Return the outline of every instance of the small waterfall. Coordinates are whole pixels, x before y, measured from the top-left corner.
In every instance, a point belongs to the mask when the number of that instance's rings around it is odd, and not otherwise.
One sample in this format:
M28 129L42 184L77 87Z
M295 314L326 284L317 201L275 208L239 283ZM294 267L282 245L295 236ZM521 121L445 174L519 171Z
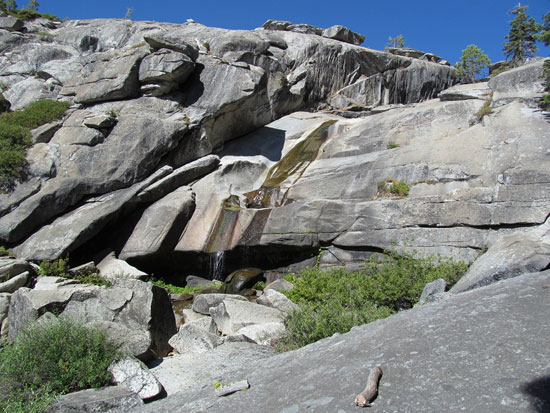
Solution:
M224 264L225 258L225 251L217 251L210 254L209 270L209 274L213 280L224 281L225 263Z

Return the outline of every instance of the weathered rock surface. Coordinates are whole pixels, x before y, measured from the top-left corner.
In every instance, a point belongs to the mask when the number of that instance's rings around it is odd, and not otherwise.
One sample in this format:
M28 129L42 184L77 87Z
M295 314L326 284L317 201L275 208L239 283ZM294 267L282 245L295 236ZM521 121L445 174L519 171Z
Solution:
M353 401L356 394L363 391L370 367L381 366L383 370L378 397L373 404L378 411L442 411L458 411L546 411L550 406L547 395L548 371L540 357L549 357L550 308L547 304L550 272L546 272L524 275L451 297L447 300L401 312L386 319L352 329L349 333L325 339L296 351L281 354L253 363L222 376L221 383L247 378L252 385L248 391L236 393L228 399L212 397L214 390L210 385L210 390L198 386L139 409L138 413L164 410L178 412L207 410L239 413L253 404L259 412L272 412L275 405L279 411L356 411Z
M213 385L215 381L219 381L231 371L273 355L273 349L268 347L246 342L227 342L206 353L194 353L182 354L153 361L150 365L150 369L162 384L168 395L174 394L191 388L198 387L213 394Z
M195 196L190 187L180 187L154 203L145 210L119 255L120 258L125 260L129 258L142 257L172 251L177 244L179 238L195 209Z
M25 326L34 321L47 312L54 312L62 317L70 317L85 323L95 323L106 328L108 334L112 333L114 341L122 347L131 351L134 356L144 360L151 359L154 355L161 356L172 350L167 341L176 331L174 316L165 290L149 283L131 279L113 279L113 286L109 288L60 282L58 278L52 280L46 276L44 281L40 282L40 286L35 289L21 288L11 296L9 314L9 339L14 340Z
M218 306L210 308L210 313L218 329L223 335L227 335L238 332L241 328L256 324L275 323L281 323L283 318L283 313L277 309L264 306L246 301L236 300L229 298L225 298Z
M59 397L53 405L48 408L46 412L54 413L96 413L103 412L108 413L127 412L137 408L144 403L137 394L121 386L112 386L99 389L89 389L67 394Z
M472 99L490 100L492 93L491 89L486 82L472 84L458 85L453 86L440 92L438 96L440 100L445 101L450 101Z
M545 58L513 69L508 70L491 79L488 84L493 92L493 106L501 106L509 103L515 100L520 99L533 106L536 107L536 101L541 97L543 92L542 68Z
M125 387L137 395L144 400L150 399L159 395L163 390L162 386L155 377L149 370L145 364L139 360L130 357L126 357L111 364L108 369L112 376L112 379L116 385Z
M457 293L487 285L503 279L514 277L522 274L545 270L550 266L550 219L545 224L529 230L511 233L499 237L489 244L488 250L474 262L465 275L451 288L450 292Z
M0 256L0 282L6 281L12 277L25 272L29 271L33 271L31 266L26 260L11 258L13 257Z

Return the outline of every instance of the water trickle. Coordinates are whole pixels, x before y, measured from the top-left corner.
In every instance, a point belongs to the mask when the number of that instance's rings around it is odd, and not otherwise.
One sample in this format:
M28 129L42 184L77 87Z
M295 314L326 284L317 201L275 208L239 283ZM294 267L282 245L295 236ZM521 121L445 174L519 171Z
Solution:
M217 280L224 281L223 277L225 270L225 251L217 251L210 254L209 269L209 274L212 280Z

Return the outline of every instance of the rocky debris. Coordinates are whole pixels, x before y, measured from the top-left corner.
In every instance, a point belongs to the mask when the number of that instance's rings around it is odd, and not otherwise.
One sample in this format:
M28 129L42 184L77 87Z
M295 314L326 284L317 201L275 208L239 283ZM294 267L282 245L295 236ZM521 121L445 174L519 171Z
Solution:
M492 95L492 91L488 86L487 82L481 82L479 83L470 84L462 85L456 85L444 90L440 92L438 96L440 100L445 101L452 101L470 99L474 99L489 100Z
M388 51L393 54L401 56L410 57L417 59L425 60L430 61L436 63L440 61L442 58L434 54L421 51L416 49L410 48L389 48Z
M3 16L1 17L0 18L0 29L4 30L13 31L17 31L21 30L24 26L24 22L23 21L12 16Z
M356 45L359 45L365 41L365 36L351 31L350 29L344 26L339 25L335 25L323 30L322 36L333 39Z
M217 307L211 307L210 314L214 320L219 331L224 335L235 333L244 327L256 324L262 324L274 322L282 322L283 317L283 313L277 309L271 308L246 301L237 300L229 298L225 298Z
M381 365L384 371L375 403L377 411L394 411L398 405L400 411L440 411L443 404L446 411L502 411L503 407L511 411L545 410L549 404L544 389L548 370L540 358L549 356L548 341L550 337L550 308L547 304L550 271L528 274L454 296L447 300L415 308L369 324L353 328L349 333L324 339L300 349L241 366L217 379L222 383L248 378L253 390L234 394L231 399L215 398L199 385L139 409L137 413L165 411L178 412L208 410L240 413L253 404L258 412L271 412L275 404L280 411L338 411L352 405L355 395L362 390L370 368ZM413 385L420 372L424 378L421 385ZM476 374L487 369L491 374Z
M429 283L425 286L422 292L418 302L416 305L421 305L437 301L443 299L445 292L446 284L445 280L440 278Z
M179 354L194 353L202 353L207 352L220 345L223 343L223 339L216 334L211 332L213 328L209 327L209 331L203 327L203 320L207 317L194 321L192 321L181 326L177 334L170 338L169 343ZM209 325L213 324L212 320L207 320Z
M272 20L268 20L262 25L263 29L267 30L271 30L286 31L300 33L305 34L309 34L322 35L323 29L318 27L307 24L294 24L288 21Z
M0 256L0 282L4 282L15 276L25 272L29 272L33 270L32 266L26 261L22 259L17 259L12 257Z
M541 59L515 68L511 69L491 78L488 83L489 88L493 91L492 102L492 106L502 106L520 98L526 103L537 108L537 103L543 93L543 81L541 77L542 69L545 59Z
M6 281L0 283L0 293L12 293L16 291L20 288L26 285L30 277L30 272L26 271L22 273L17 275L10 278Z
M277 309L284 313L289 313L294 310L298 310L298 306L295 304L283 294L276 290L269 287L256 301L256 303L262 305L273 308Z
M500 280L519 276L524 273L528 273L545 270L550 264L550 219L545 224L526 231L520 231L498 237L491 242L487 251L476 260L461 279L451 288L450 292L459 293L493 283Z
M34 144L39 143L48 143L57 131L62 127L63 123L62 121L53 121L55 122L48 123L37 128L31 131L31 140Z
M196 296L193 302L192 310L197 313L205 315L210 315L210 307L216 307L226 299L239 300L244 301L248 300L244 297L239 295L231 294L220 294L214 293L212 294L203 294Z
M211 320L211 317L205 315L194 311L191 309L183 309L182 311L182 315L185 323L187 323L205 318L210 318Z
M113 286L109 288L61 282L57 278L43 277L36 289L21 288L13 294L10 301L9 318L9 337L12 342L19 334L22 328L48 312L53 312L61 317L69 317L87 323L105 328L108 335L121 347L132 351L132 355L144 360L167 354L171 349L167 340L176 333L175 320L166 291L154 285L131 279L113 279Z
M152 362L149 368L162 384L168 395L174 394L197 386L209 394L214 395L214 383L221 380L229 372L273 355L273 349L268 347L246 342L227 342L210 351L203 353L189 353L177 355Z
M229 342L233 342L244 341L266 346L271 344L272 340L280 336L285 330L284 324L280 322L267 322L269 323L255 324L241 328L236 332L228 335L226 339Z
M99 389L89 389L67 394L59 397L46 411L48 413L84 413L101 412L110 413L132 411L144 403L139 396L135 393L122 386L112 386Z
M122 259L117 258L114 251L107 250L99 254L97 258L96 257L97 262L96 266L101 277L107 280L113 280L119 278L133 278L135 279L144 280L148 278L148 274L132 266Z
M140 258L148 256L172 251L177 244L180 236L193 213L195 209L195 196L190 187L180 187L149 206L143 213L126 242L119 255L120 259Z
M108 369L112 376L112 380L116 385L125 387L129 390L136 394L143 400L151 399L159 395L163 390L162 386L143 362L131 357L125 357L123 359L113 362Z

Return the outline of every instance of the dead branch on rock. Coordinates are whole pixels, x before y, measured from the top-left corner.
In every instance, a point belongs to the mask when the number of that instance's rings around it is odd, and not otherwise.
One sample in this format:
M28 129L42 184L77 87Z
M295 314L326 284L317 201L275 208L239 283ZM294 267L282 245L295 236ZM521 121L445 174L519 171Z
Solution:
M355 405L361 407L367 407L371 405L370 403L377 397L378 393L378 387L379 381L382 375L382 371L381 367L375 367L371 369L367 380L367 384L363 392L357 395L355 399Z

